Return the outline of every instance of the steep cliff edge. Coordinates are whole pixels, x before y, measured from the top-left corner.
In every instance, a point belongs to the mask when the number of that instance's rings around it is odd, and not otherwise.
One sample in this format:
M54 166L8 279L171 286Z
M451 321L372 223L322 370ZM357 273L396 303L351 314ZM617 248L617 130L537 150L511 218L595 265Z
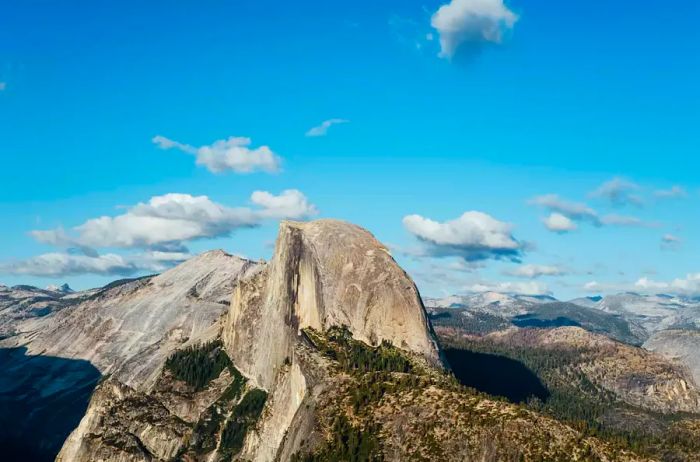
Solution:
M371 345L377 345L385 340L403 349L423 355L432 364L439 364L439 352L415 284L393 259L387 249L366 230L351 224L333 220L321 220L308 223L281 222L274 256L268 267L255 278L236 286L222 336L232 360L262 388L273 387L277 369L293 354L293 345L302 329L308 327L323 331L332 326L346 326L356 339Z
M111 378L99 385L80 425L65 443L58 460L64 462L213 461L428 460L480 460L486 462L509 460L645 460L630 452L581 433L557 421L464 388L445 371L432 330L415 285L379 242L363 229L340 221L324 220L308 223L282 222L272 262L242 276L233 288L230 306L214 330L188 340L188 346L171 355L150 385L136 389Z
M316 385L306 377L313 375L297 359L301 330L309 327L323 332L333 326L346 326L355 339L374 345L387 341L403 349L420 355L433 365L439 365L439 352L417 290L412 280L395 262L386 248L367 231L352 224L331 220L321 220L309 223L289 222L281 223L274 256L268 267L253 278L240 284L235 288L230 309L223 328L222 337L233 362L258 386L271 392L271 418L262 420L260 427L260 441L265 443L250 448L242 457L254 460L271 460L278 451L292 451L280 447L304 398L310 394Z

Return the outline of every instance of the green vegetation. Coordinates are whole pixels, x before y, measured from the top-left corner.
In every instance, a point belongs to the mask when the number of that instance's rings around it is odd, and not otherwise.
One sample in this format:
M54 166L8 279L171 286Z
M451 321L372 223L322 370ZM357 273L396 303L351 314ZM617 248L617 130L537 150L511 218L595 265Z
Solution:
M489 333L507 328L510 324L508 321L501 317L487 313L471 312L467 310L452 308L447 308L441 309L433 308L429 316L433 325L436 326L457 328L465 332L476 335L484 335Z
M220 451L224 460L229 459L242 449L244 440L248 430L254 426L261 414L267 399L267 393L259 389L252 389L245 395L240 402L234 409L221 435Z
M223 349L220 340L190 347L174 352L166 361L165 367L171 371L176 378L185 382L193 387L197 391L204 389L210 381L218 377L224 369L228 368L234 376L240 376L240 374L235 368Z
M379 447L379 441L377 437L380 428L372 426L363 429L352 425L344 414L335 418L332 428L332 439L326 443L314 453L305 455L293 455L291 462L334 462L338 461L349 462L378 462L383 460Z
M550 394L545 402L538 399L531 399L527 402L526 407L564 422L581 432L585 436L594 436L612 443L616 447L663 460L688 460L683 455L688 453L697 454L700 450L700 442L697 437L675 425L687 416L660 414L634 407L619 400L611 393L593 384L579 366L586 360L587 355L596 353L584 350L520 347L491 342L462 339L458 340L452 339L449 343L449 348L460 348L481 353L500 355L520 362L536 374L546 386Z
M377 347L372 347L362 342L353 339L351 334L346 327L331 327L323 337L311 329L304 330L307 337L325 356L338 362L339 366L346 372L358 374L376 371L409 373L412 369L411 362L396 348L389 342L385 340Z
M387 394L416 389L421 384L429 379L425 378L404 352L384 340L379 346L374 347L353 339L347 327L333 327L324 333L320 333L312 329L304 329L304 334L313 346L336 364L338 371L349 375L353 379L345 402L352 410L352 415L360 420L364 424L353 424L346 414L341 412L328 422L330 438L315 451L309 454L295 454L292 460L296 462L320 462L341 461L354 462L383 460L379 435L381 429L378 425L372 424L369 416L371 404L379 402Z

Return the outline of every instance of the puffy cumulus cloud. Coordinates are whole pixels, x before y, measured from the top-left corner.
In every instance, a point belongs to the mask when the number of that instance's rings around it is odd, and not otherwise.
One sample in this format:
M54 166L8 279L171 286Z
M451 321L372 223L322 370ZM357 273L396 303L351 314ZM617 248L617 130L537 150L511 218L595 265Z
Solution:
M675 185L668 189L662 189L654 191L654 196L659 199L669 199L684 198L688 195L686 190L682 186Z
M505 5L503 0L452 0L447 4L441 6L433 15L431 19L431 25L439 34L440 51L439 56L450 60L459 50L470 46L473 52L486 44L496 44L501 43L506 32L512 29L519 17Z
M568 271L560 267L551 265L544 265L528 264L519 266L515 269L506 271L505 274L517 277L533 279L543 276L562 276L568 274Z
M481 281L465 286L464 289L469 292L475 292L479 293L486 292L494 292L515 294L524 295L551 295L551 292L546 285L535 281L529 281L525 282L519 281L516 282L506 281L493 282Z
M190 254L178 253L152 252L131 256L125 256L114 254L108 254L96 256L78 255L56 252L44 254L24 260L0 264L0 274L29 275L41 277L61 277L85 274L95 274L113 276L128 276L142 271L160 272L189 258Z
M623 178L616 177L599 186L598 188L590 193L591 197L604 199L617 206L628 205L635 205L639 206L643 205L643 199L633 192L640 190L639 185Z
M302 192L293 189L283 191L281 194L276 196L266 191L255 191L251 196L251 201L256 205L260 206L262 210L256 213L260 216L270 218L305 219L317 215L319 212L315 205L310 203L306 196Z
M677 278L671 281L656 281L646 277L641 278L634 284L635 288L641 291L652 292L664 292L676 295L696 297L700 295L700 273L687 274L685 278Z
M334 118L323 121L320 125L313 127L306 132L305 136L310 137L321 137L326 135L330 127L334 125L349 123L349 121L345 119L338 118Z
M542 221L547 229L554 232L560 233L564 233L574 231L579 227L573 221L564 215L560 213L555 212L542 219Z
M319 212L302 193L296 190L287 190L278 196L264 191L255 191L250 200L261 208L238 207L232 208L214 202L207 197L173 193L151 198L147 203L139 203L117 217L105 216L89 220L74 228L71 234L62 229L31 231L33 237L43 243L60 246L85 249L104 248L143 248L165 250L182 250L184 242L197 239L225 236L237 229L258 226L263 220L284 218L301 219Z
M426 253L431 256L441 257L446 256L458 256L463 258L467 261L476 261L490 259L505 259L518 261L524 249L525 245L514 238L512 234L512 225L498 220L485 213L476 211L470 211L465 213L457 219L444 222L439 222L417 215L410 215L403 218L404 227L424 244Z
M262 146L255 148L250 147L252 143L251 139L246 137L230 137L226 139L216 141L210 145L197 147L175 141L159 135L153 138L152 142L162 149L176 149L195 156L197 165L203 166L213 173L220 173L228 171L239 173L249 173L260 171L271 173L278 172L281 168L281 158L274 153L268 146Z

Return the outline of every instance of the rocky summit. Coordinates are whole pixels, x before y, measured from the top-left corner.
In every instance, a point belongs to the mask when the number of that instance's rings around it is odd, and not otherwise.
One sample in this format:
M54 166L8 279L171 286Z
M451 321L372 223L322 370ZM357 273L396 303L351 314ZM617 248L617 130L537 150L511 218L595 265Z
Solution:
M182 270L189 264L202 269L207 258L181 265L165 278L130 282L133 290L144 290L156 280L160 287L170 282L170 289L191 302L170 319L198 319L202 322L178 323L153 335L162 337L148 350L149 360L127 361L109 368L106 354L100 368L115 371L96 387L82 420L66 441L56 460L64 462L113 461L205 461L466 460L496 461L543 460L648 460L625 447L599 438L516 403L496 399L460 384L450 373L414 283L369 231L334 219L305 223L281 222L273 259L267 264L239 263L226 275L211 276L207 281L226 281L219 292L202 280L194 281ZM153 326L161 325L145 304L137 312ZM216 315L203 309L209 303L227 306ZM109 338L126 341L110 323ZM136 366L142 362L150 365L142 371Z

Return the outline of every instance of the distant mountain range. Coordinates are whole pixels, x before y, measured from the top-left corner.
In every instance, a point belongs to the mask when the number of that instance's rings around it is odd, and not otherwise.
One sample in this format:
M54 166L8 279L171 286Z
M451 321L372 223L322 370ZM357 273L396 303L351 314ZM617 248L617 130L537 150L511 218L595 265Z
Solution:
M633 330L643 329L639 333L640 337L647 338L656 332L667 329L700 329L700 303L697 299L664 294L646 295L635 293L623 293L605 296L582 297L563 302L546 295L526 295L492 292L485 292L463 295L454 295L442 298L425 297L423 301L427 308L453 308L485 313L506 318L542 311L545 305L555 304L546 309L550 313L556 311L556 306L566 311L567 316L573 307L579 307L586 310L590 309L621 317L633 326Z
M687 367L696 382L700 383L700 311L700 302L695 298L683 297L665 294L646 295L630 292L604 296L584 297L562 302L548 296L532 296L491 292L474 294L456 295L440 298L425 297L423 301L435 325L456 326L464 331L481 335L513 327L554 328L568 326L581 327L591 332L601 334L624 343L640 346L648 350L656 352Z

